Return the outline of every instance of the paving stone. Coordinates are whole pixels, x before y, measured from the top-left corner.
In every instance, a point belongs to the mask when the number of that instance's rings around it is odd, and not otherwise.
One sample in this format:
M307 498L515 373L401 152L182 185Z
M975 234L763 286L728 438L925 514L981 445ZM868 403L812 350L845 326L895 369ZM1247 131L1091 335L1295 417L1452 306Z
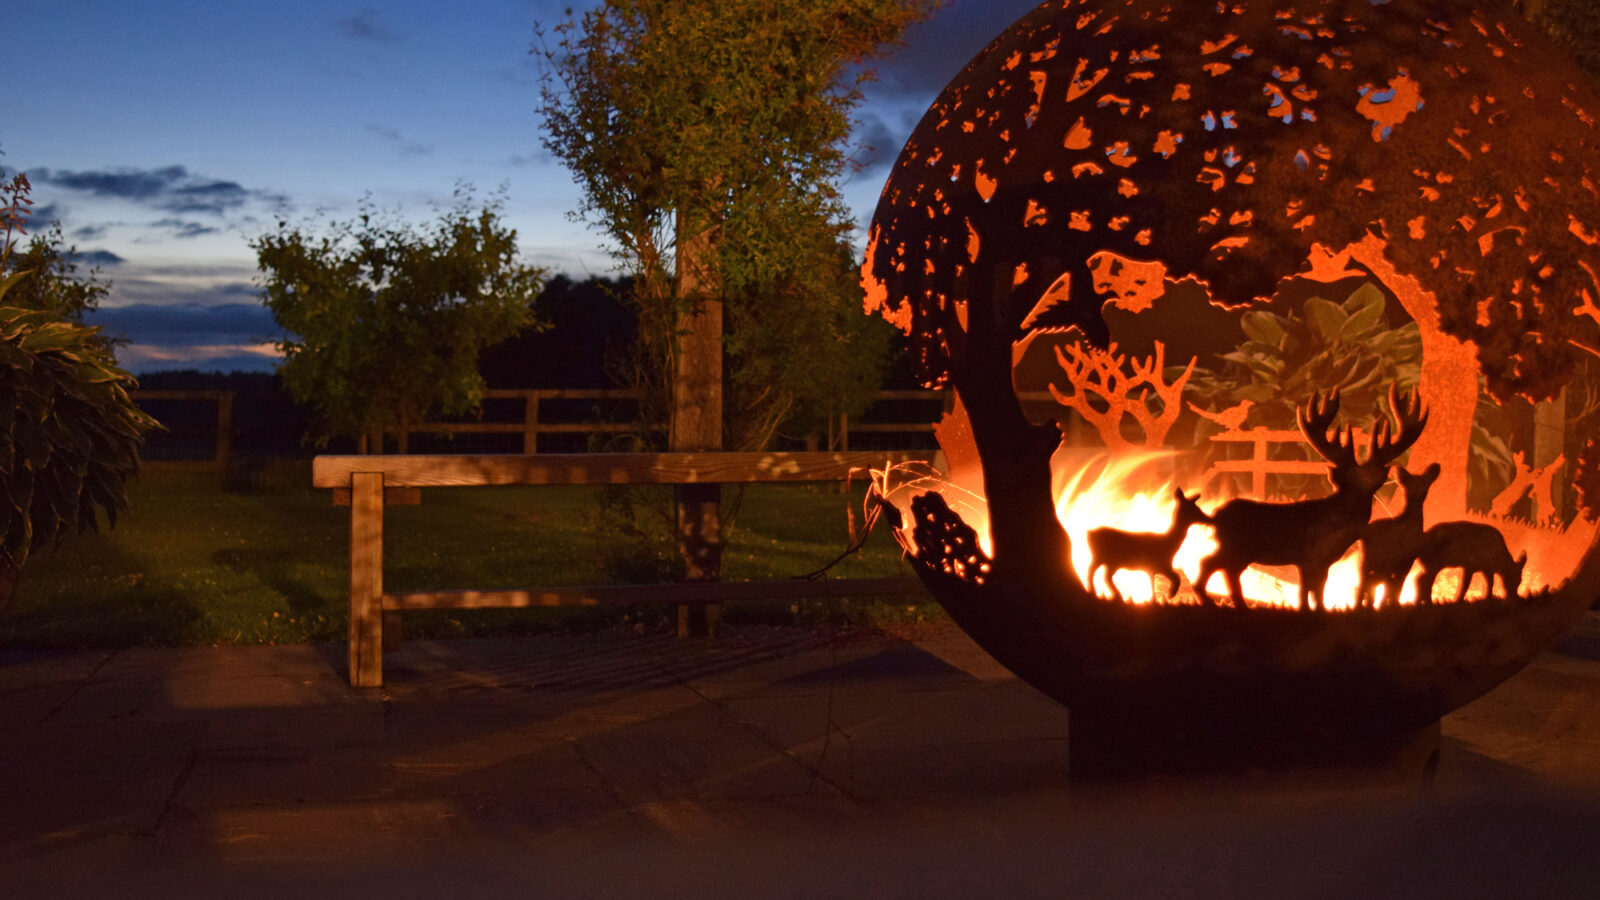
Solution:
M1029 688L1010 682L997 682L988 687L962 687L944 691L842 692L832 695L725 697L718 701L734 719L745 722L808 763L828 744L845 742L859 749L940 744L1067 738L1067 710Z
M45 849L108 834L153 832L182 775L193 761L199 730L194 726L136 723L106 723L92 728L36 728L0 736L0 810L0 847Z
M401 776L389 764L389 753L382 747L343 748L219 750L198 752L182 785L173 798L173 803L192 809L207 809L250 804L328 803L386 799L395 793Z
M376 798L359 802L333 801L266 803L198 808L180 804L164 824L160 849L170 857L230 864L260 862L306 864L363 861L408 854L453 836L460 807L455 799Z
M303 749L376 746L387 741L385 708L378 701L357 704L339 704L327 706L255 707L210 711L194 715L202 728L198 747L203 750L248 750Z
M929 795L944 794L981 797L1003 792L1047 789L1068 784L1067 742L1063 739L862 749L845 742L836 742L816 765L819 773L850 796L864 802L894 806Z
M638 803L658 799L668 799L796 795L828 790L816 781L814 773L737 721L707 704L682 712L579 738L575 743L584 760L631 802Z
M113 655L113 651L73 652L22 650L0 650L0 694L10 691L50 684L79 682L86 679L104 664Z
M187 675L211 677L285 676L300 675L312 678L342 677L345 655L344 645L323 644L319 645L234 646L162 648L133 648L117 651L96 674L106 678L122 678L179 673Z

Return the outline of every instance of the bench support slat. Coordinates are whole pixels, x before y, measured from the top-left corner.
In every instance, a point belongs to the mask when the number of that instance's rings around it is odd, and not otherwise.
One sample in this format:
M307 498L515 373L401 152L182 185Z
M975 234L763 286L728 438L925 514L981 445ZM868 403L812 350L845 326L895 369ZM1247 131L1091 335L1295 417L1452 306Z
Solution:
M382 607L388 611L629 605L640 603L712 604L736 601L758 601L771 602L834 597L896 596L921 594L924 589L915 577L849 579L679 583L648 585L606 585L541 587L507 590L457 590L384 593Z

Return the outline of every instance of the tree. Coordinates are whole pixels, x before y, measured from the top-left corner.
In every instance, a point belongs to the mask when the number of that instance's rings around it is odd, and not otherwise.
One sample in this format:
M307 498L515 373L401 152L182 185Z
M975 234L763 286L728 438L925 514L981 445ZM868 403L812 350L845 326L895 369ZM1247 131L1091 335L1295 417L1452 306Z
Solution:
M6 305L19 308L47 312L57 318L81 324L86 313L94 310L109 291L111 284L100 280L98 268L92 267L81 275L78 248L66 244L59 222L51 223L45 230L35 233L24 247L14 239L27 234L27 218L32 201L29 195L31 187L24 173L16 173L2 188L10 198L3 211L6 240L5 252L0 257L0 279L23 270L34 274L14 283L6 295Z
M1526 18L1543 29L1555 42L1572 55L1575 61L1594 78L1600 79L1600 6L1589 0L1518 0L1516 5Z
M34 275L17 283L6 297L7 305L46 312L57 318L81 324L86 313L92 312L109 292L111 283L100 280L98 267L92 267L82 274L77 248L66 244L59 223L53 223L47 230L34 234L28 244L11 255L4 272L31 271Z
M895 41L905 26L929 14L937 0L800 0L776 10L761 0L690 4L662 0L607 0L604 6L554 27L541 103L548 130L543 144L570 168L585 194L579 215L603 231L633 282L631 297L640 314L637 377L664 405L667 421L684 421L683 405L700 401L680 388L697 367L692 346L721 347L727 366L725 381L718 360L703 361L702 384L725 389L724 412L711 427L725 431L724 447L753 450L765 445L781 422L802 410L866 400L884 344L860 319L858 282L848 263L850 222L835 184L849 164L846 144L861 85L871 74L861 64ZM838 372L862 376L855 385L838 384Z
M381 453L381 435L388 430L403 436L431 413L462 414L478 408L484 385L477 366L481 349L511 336L531 321L531 308L541 284L542 270L518 262L515 231L502 226L497 200L474 212L470 191L457 190L457 203L426 231L386 220L365 204L354 221L334 221L319 230L279 221L277 230L251 241L266 279L264 302L289 337L278 344L285 357L277 370L291 396L320 416L324 433L356 436L360 446Z
M127 392L137 384L116 362L98 330L60 319L54 311L14 307L13 295L43 273L14 267L13 234L19 232L26 215L28 181L19 174L1 189L10 196L1 211L0 276L0 613L9 605L20 569L32 552L54 545L72 534L97 528L101 511L114 526L117 514L127 507L125 480L137 471L143 434L158 425L135 405Z

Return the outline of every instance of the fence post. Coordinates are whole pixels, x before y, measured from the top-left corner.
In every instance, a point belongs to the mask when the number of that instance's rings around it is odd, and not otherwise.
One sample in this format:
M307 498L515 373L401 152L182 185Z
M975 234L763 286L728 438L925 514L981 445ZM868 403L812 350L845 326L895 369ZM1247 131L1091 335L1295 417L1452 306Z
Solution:
M1267 500L1266 487L1266 477L1265 464L1267 460L1267 441L1264 434L1257 436L1253 442L1253 455L1252 488L1254 497L1259 500ZM1259 431L1265 430L1259 427L1252 430Z
M354 687L380 687L382 683L382 631L384 477L381 473L354 473L351 477L351 505L348 657L350 683Z
M536 390L529 390L524 395L525 404L523 430L523 453L530 455L537 453L537 441L539 422L539 410L540 392Z

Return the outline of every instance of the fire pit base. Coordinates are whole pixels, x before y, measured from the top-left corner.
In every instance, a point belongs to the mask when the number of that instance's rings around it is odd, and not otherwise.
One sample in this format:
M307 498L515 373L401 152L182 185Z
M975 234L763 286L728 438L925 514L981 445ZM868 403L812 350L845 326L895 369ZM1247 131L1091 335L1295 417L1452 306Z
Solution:
M1440 741L1439 721L1418 729L1333 736L1283 733L1260 723L1252 727L1206 727L1180 728L1107 722L1073 713L1069 720L1069 768L1074 781L1122 780L1153 775L1233 775L1317 771L1388 783L1427 782L1437 767Z

